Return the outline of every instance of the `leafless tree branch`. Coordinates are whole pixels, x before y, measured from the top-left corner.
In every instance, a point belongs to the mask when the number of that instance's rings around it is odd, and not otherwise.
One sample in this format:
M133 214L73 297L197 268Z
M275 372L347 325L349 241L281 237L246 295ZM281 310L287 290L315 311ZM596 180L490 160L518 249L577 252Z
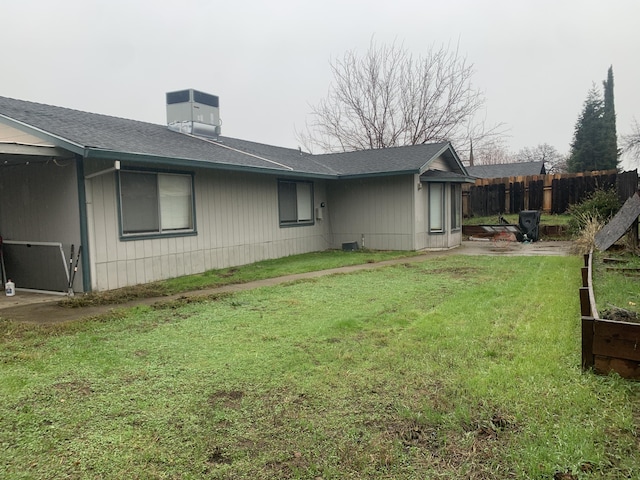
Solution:
M632 133L622 136L623 152L629 154L640 157L640 124L637 119L634 119L632 126Z
M379 45L372 40L368 52L362 57L355 51L349 51L340 59L330 62L334 81L329 90L327 97L311 108L311 122L307 124L306 131L297 133L298 139L310 152L316 149L327 152L346 151L418 144L437 141L450 141L464 150L470 140L477 142L484 138L501 135L498 127L488 129L472 123L475 116L484 108L485 100L482 92L474 87L471 80L474 72L472 64L455 49L444 46L429 48L424 56L414 57L401 44Z

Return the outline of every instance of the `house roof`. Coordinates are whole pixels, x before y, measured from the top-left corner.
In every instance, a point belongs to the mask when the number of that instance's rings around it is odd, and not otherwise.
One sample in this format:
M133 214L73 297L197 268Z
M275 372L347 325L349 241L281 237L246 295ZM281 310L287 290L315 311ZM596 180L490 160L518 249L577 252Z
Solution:
M539 175L546 173L543 161L539 161L537 162L522 162L503 164L470 166L466 167L467 173L471 176L478 178L499 178L517 176Z
M449 143L438 143L334 154L313 155L294 149L273 146L222 136L214 140L172 131L166 126L3 97L0 97L0 121L43 139L51 144L87 158L104 158L135 162L151 162L170 165L256 171L289 175L299 175L331 178L369 176L408 173L423 173L434 159L443 157L452 169L461 173L466 173L457 155Z

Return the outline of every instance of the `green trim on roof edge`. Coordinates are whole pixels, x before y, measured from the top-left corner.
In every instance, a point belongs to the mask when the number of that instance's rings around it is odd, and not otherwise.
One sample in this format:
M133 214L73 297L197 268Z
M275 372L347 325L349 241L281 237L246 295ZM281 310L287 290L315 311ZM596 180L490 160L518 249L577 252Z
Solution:
M86 148L85 158L90 159L104 159L125 161L143 163L151 163L155 165L165 165L177 168L197 168L217 170L258 173L294 177L303 176L309 178L334 179L338 177L334 175L315 174L274 168L246 166L202 160L188 159L180 159L169 157L163 157L144 154L120 152L101 149Z

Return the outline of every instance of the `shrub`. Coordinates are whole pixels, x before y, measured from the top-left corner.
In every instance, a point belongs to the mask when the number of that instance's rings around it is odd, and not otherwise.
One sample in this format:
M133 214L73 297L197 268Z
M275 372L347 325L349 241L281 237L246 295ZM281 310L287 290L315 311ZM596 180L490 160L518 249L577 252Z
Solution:
M579 254L586 254L595 248L595 237L598 232L604 225L604 223L596 217L586 214L580 214L579 219L582 225L576 236L573 246L574 253Z
M605 224L617 212L621 205L614 188L606 190L599 189L590 194L585 200L577 204L571 205L568 210L571 217L568 223L569 232L574 235L579 235L589 221L594 221L598 223Z

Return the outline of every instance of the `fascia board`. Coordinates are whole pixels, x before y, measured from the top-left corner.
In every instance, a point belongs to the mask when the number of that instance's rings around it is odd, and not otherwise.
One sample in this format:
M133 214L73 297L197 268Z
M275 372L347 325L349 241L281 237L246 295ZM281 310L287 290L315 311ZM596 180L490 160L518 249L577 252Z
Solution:
M466 176L462 177L448 177L426 178L420 178L421 183L444 183L442 182L449 183L475 183L475 179L473 177Z
M13 143L4 143L0 142L0 154L15 155L40 156L53 157L64 157L70 155L67 151L54 146L40 145L29 145Z
M404 175L412 175L420 173L420 171L415 169L410 169L412 170L392 171L378 172L358 174L338 175L333 178L342 179L354 179L365 178L384 177Z

